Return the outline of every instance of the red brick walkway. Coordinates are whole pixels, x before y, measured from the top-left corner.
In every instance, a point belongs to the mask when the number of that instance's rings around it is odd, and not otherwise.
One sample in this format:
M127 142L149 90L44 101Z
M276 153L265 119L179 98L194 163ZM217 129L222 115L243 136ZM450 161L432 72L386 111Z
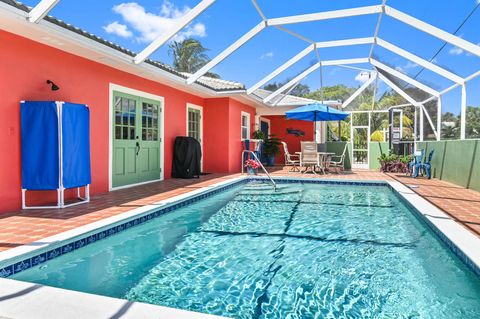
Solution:
M25 210L9 213L0 213L0 251L19 246L28 243L106 218L149 204L219 182L237 175L212 174L203 176L199 179L184 180L178 179L172 179L161 182L152 183L93 196L90 203L84 204L63 209Z
M0 214L0 251L26 244L53 235L151 203L178 195L234 177L239 175L210 174L210 175L202 176L200 180L181 180L173 179L130 188L94 196L89 204L76 206L60 210L56 209L40 210L27 210ZM359 170L342 174L317 175L293 173L289 172L289 168L276 168L270 171L274 176L310 177L336 179L361 180L390 180L394 179L408 185L413 184L421 186L415 191L442 209L471 231L480 236L480 193L445 182L436 180L412 179L404 176L388 175L378 172Z

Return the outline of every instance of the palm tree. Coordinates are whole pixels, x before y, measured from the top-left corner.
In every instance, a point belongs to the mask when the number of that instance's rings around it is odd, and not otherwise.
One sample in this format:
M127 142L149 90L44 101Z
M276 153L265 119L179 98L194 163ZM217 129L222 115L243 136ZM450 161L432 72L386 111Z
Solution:
M188 38L182 41L173 41L169 46L169 55L173 57L173 65L174 69L180 72L194 73L210 61L210 59L206 53L209 50L203 46L200 41L192 38ZM212 73L208 73L205 75L218 78L218 75Z

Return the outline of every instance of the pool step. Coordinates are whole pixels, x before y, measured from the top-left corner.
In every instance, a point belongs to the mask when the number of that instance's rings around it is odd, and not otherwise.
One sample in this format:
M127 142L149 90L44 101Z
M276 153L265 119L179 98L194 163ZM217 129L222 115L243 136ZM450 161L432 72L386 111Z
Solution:
M249 190L245 189L237 193L237 196L263 196L268 195L273 196L290 195L297 194L301 192L300 190L290 189L279 190L277 189L276 191L272 189L268 190Z
M242 189L245 190L251 190L255 191L260 190L267 190L271 191L272 190L272 186L271 184L263 183L249 183ZM278 183L276 189L279 190L288 188L289 185L278 185Z

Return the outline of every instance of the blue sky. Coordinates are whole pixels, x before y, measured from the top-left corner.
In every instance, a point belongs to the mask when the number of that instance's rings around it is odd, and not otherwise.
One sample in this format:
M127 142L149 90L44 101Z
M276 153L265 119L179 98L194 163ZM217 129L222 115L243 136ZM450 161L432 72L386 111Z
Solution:
M50 14L65 21L137 52L141 50L178 17L197 4L200 0L140 0L136 1L120 0L90 0L76 1L62 0ZM307 46L307 43L277 29L267 28L213 70L224 78L238 81L250 86ZM190 36L198 39L208 48L210 57L214 57L259 22L260 18L250 0L218 0L178 35L178 40ZM388 5L452 33L477 4L479 0L440 1L436 0L387 0ZM289 29L315 41L333 40L373 36L378 15L370 15L302 24L288 25ZM385 16L382 21L379 36L386 40L426 59L430 59L437 50L443 45L442 41ZM325 1L303 0L257 0L260 6L268 18L378 4L382 0L347 0ZM439 65L465 77L480 69L480 58L447 44L435 60ZM358 71L339 67L324 67L323 72L324 85L344 84L351 86L359 86ZM368 57L370 45L348 47L323 49L320 53L323 60ZM411 76L416 75L420 67L377 46L373 54L384 63L398 67L403 72ZM480 7L456 34L473 43L480 43ZM437 90L442 90L453 83L425 69L417 79ZM274 80L281 81L296 75L317 59L313 53ZM460 113L460 88L444 96L444 110ZM480 106L480 78L468 84L468 104ZM314 89L320 86L320 75L316 71L302 82ZM165 45L151 57L166 63L172 63ZM24 0L25 5L35 6L39 0ZM383 91L386 86L380 85L379 90ZM358 67L370 68L369 64Z

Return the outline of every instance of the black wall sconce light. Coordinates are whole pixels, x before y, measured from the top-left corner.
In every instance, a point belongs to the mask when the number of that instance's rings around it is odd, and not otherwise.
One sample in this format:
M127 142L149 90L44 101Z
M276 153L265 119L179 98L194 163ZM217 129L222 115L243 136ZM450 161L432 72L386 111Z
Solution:
M52 91L56 91L60 89L59 88L53 81L49 80L47 80L46 83L50 85L51 85L51 89Z

